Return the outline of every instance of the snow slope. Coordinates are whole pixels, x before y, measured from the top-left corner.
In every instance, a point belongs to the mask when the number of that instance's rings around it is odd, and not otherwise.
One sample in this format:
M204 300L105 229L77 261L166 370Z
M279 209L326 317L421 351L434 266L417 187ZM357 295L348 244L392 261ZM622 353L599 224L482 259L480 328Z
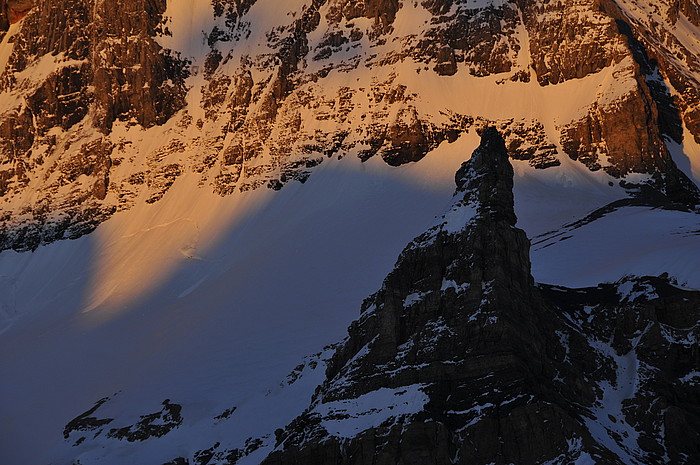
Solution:
M297 396L265 397L306 357L343 338L347 325L357 316L360 302L377 287L405 244L432 223L435 213L445 209L451 200L453 175L466 152L456 152L436 165L429 157L414 166L394 170L379 161L362 164L354 157L326 164L305 185L295 184L277 193L261 190L224 200L201 189L172 191L165 199L141 212L125 212L102 225L95 234L77 240L56 243L29 254L1 253L0 276L12 284L16 300L3 302L4 332L0 340L0 378L12 381L0 383L1 463L43 463L76 453L60 436L65 424L101 398L118 393L111 408L125 421L158 408L164 398L183 404L187 442L179 435L169 435L145 450L125 442L122 453L112 456L113 463L145 463L146 457L166 461L180 443L195 450L211 446L216 436L225 436L234 448L251 436L266 434L286 424L305 407L316 383L312 382ZM219 432L211 431L212 418L233 405L240 409ZM226 224L212 225L212 217L227 218ZM195 432L204 427L200 444ZM197 237L197 226L206 233Z
M560 284L569 287L581 287L594 286L601 282L613 282L626 275L651 275L656 276L666 273L685 287L700 289L700 263L697 259L700 254L700 219L697 214L642 207L627 207L611 213L597 220L577 228L571 227L535 239L532 252L534 277L540 282Z
M74 241L61 241L27 254L0 253L0 280L12 290L1 297L0 378L7 381L0 384L0 461L5 464L66 463L77 455L89 463L103 454L102 441L109 441L109 455L99 463L159 463L209 447L219 440L226 447L242 447L248 438L264 437L265 446L247 459L253 462L275 441L269 434L302 412L323 375L322 362L291 387L281 388L280 383L304 358L343 338L348 324L357 316L361 300L377 289L405 244L429 226L448 207L454 187L454 173L478 142L473 132L452 144L445 144L418 163L392 169L378 159L362 164L354 156L324 163L305 184L294 183L276 193L265 189L222 198L183 180L162 201L115 215L93 234ZM700 271L694 259L699 247L697 214L628 207L565 234L572 238L552 237L532 247L533 273L539 281L575 286L593 284L602 279L613 281L627 274L658 274L666 271L686 285L700 288ZM619 188L595 189L572 181L563 170L535 171L516 162L516 200L520 223L531 235L560 227L621 194ZM183 405L184 423L177 431L144 445L101 437L75 449L60 436L64 425L104 396L114 396L98 413L115 419L114 427L131 424L141 415L159 410L164 398ZM233 406L238 408L228 420L214 423L213 418Z

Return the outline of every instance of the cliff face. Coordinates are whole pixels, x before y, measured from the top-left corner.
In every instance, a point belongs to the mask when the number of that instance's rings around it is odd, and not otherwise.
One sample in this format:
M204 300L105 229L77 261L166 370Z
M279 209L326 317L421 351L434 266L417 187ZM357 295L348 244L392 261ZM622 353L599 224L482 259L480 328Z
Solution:
M264 464L441 463L571 463L581 460L609 463L693 463L699 459L697 398L689 394L693 387L678 381L678 374L690 372L698 360L691 343L700 294L677 289L657 278L638 278L590 289L575 290L535 285L529 270L529 245L524 232L514 227L512 173L504 143L494 128L485 129L480 146L457 174L457 189L451 209L435 226L408 245L379 291L364 302L360 318L350 327L348 337L329 362L326 381L317 390L308 410L277 435L279 445Z
M604 3L607 12L618 21L622 32L628 36L634 52L648 59L640 61L649 63L643 71L651 89L660 89L661 93L670 93L677 118L680 117L695 141L700 141L700 112L698 104L700 76L698 72L698 53L691 39L693 27L698 27L698 5L686 1L664 0L655 0L648 2L633 2L627 1Z
M0 87L4 110L0 118L0 157L1 247L27 250L58 239L80 236L114 213L141 203L158 201L181 175L197 176L200 186L223 195L264 187L278 189L291 180L305 182L314 167L330 156L380 157L395 166L417 161L444 142L451 143L475 124L496 124L503 132L511 157L541 169L560 167L562 157L571 157L593 171L602 169L615 179L638 173L647 175L645 182L675 202L690 207L698 202L698 190L674 164L664 142L664 136L681 142L683 126L697 139L698 76L697 53L677 28L695 24L697 13L691 2L656 2L653 11L632 1L586 0L560 3L529 0L471 3L451 0L346 2L316 0L285 5L286 14L269 20L260 1L213 0L204 30L183 30L201 10L173 1L12 0L3 2L0 24L3 35ZM566 92L580 81L590 92ZM541 103L537 112L520 95ZM441 82L452 89L435 96Z
M92 230L96 225L116 211L115 205L105 199L110 188L110 177L117 147L111 129L116 120L148 127L166 122L184 105L186 64L155 42L166 2L95 2L72 0L66 2L42 1L21 3L31 8L21 23L6 33L3 47L12 48L0 78L0 87L9 103L0 119L3 135L0 147L2 166L0 173L0 194L4 197L2 242L3 248L32 249L40 244L63 238L74 238ZM38 201L13 203L9 197L25 197L29 190L39 193Z

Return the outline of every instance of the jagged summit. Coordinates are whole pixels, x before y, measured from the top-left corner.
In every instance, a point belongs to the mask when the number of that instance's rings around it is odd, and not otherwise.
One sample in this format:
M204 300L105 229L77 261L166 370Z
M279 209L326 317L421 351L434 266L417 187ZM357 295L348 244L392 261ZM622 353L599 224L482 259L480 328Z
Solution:
M474 204L477 209L477 215L481 217L491 215L496 220L502 219L508 222L511 226L515 226L517 220L514 209L513 188L513 169L508 158L508 152L503 139L496 128L492 126L488 126L481 131L481 142L472 155L470 161L464 163L457 173L455 178L457 187L455 196L464 193L463 203Z
M659 331L670 326L659 299L687 299L682 311L695 314L670 332L683 332L698 315L694 302L700 302L700 292L675 294L665 282L645 279L620 282L616 292L629 292L619 304L608 300L611 287L583 290L537 288L529 274L528 242L523 231L514 227L512 172L503 140L494 127L484 129L481 144L458 172L455 202L441 223L408 245L378 292L364 302L360 319L351 325L348 336L329 362L325 381L316 392L309 408L277 436L277 447L264 464L441 463L479 464L500 463L534 464L543 463L655 463L664 457L691 463L700 457L694 443L699 431L692 426L683 440L659 435L658 425L670 422L693 424L700 418L684 401L677 405L674 396L648 397L648 386L678 388L662 372L688 369L695 362L681 361L690 349L681 338L666 338L663 349L655 345ZM674 403L674 420L652 406L658 401ZM585 308L604 308L611 321L600 315L586 320ZM618 336L605 342L599 338L610 331ZM672 357L659 361L665 351ZM455 215L468 208L469 215Z
M513 172L502 137L494 127L488 127L482 131L481 144L457 172L454 204L438 224L409 244L379 291L364 303L361 318L350 327L349 336L330 361L326 381L315 396L309 411L290 425L288 435L281 440L281 452L275 452L266 463L359 463L393 463L408 460L451 460L455 463L483 463L507 459L517 463L533 463L544 456L541 451L523 453L524 444L535 442L534 432L520 431L514 416L503 415L502 429L514 432L507 443L487 430L476 434L468 429L487 417L491 406L511 404L527 411L543 355L542 305L529 272L529 244L523 231L515 228L512 189ZM375 411L362 412L364 402L357 403L358 412L349 407L347 420L338 409L363 398L377 398L379 403L367 402ZM366 414L367 420L355 432L343 422L352 423ZM359 456L353 451L367 451Z
M484 130L481 144L470 160L462 165L456 176L458 186L454 202L448 213L438 220L438 224L416 239L404 249L394 269L387 277L380 291L364 303L362 319L350 329L350 341L333 359L329 372L331 380L337 378L342 381L329 391L349 389L344 385L346 364L352 358L359 373L354 374L357 383L350 391L372 390L374 376L383 378L385 372L401 371L408 374L413 367L450 358L446 353L459 354L462 343L469 339L470 332L497 320L509 310L520 314L518 307L533 299L533 282L529 272L529 247L525 232L514 227L512 180L513 175L502 138L494 128ZM479 329L484 340L501 333L492 343L501 344L502 330ZM354 358L364 346L370 351L365 356L377 359L362 361L364 357ZM423 351L427 340L431 340L430 349ZM520 339L525 336L507 335Z

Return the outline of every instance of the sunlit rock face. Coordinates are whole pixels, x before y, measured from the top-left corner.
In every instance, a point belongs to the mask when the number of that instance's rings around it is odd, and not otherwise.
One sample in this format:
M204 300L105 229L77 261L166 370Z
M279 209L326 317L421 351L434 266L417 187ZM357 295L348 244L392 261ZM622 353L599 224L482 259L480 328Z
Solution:
M605 8L618 22L621 32L627 36L651 90L656 93L661 112L675 114L676 120L681 119L696 142L700 142L700 77L697 72L699 62L697 47L693 44L692 33L688 30L700 24L700 10L696 2L680 0L653 0L648 2L605 2ZM669 111L669 105L675 107L676 111ZM673 96L672 103L668 97L669 92ZM682 138L678 135L677 142Z
M27 15L5 38L0 86L5 110L1 118L0 201L3 205L1 247L26 250L54 240L80 236L111 215L143 202L157 202L184 173L199 176L201 186L223 195L260 188L280 189L287 182L307 180L316 166L329 157L350 155L365 160L377 156L393 166L416 162L443 143L451 143L475 125L497 124L504 133L511 158L530 161L535 169L556 168L564 156L617 178L644 173L643 182L674 202L690 206L698 202L697 189L675 165L663 140L668 137L681 142L684 126L696 138L697 72L695 51L673 25L693 21L695 9L681 1L669 6L658 0L656 27L648 27L644 6L631 1L517 2L497 1L351 2L335 1L291 2L273 13L263 2L219 0L199 8L182 2L13 0L5 4L6 29L22 15ZM98 160L99 168L81 165L87 160ZM542 109L533 113L531 101L540 101ZM624 184L634 191L640 189L636 182ZM579 87L591 90L571 92L562 89ZM31 201L22 193L38 192ZM202 27L190 29L194 17Z
M13 19L13 11L32 12L5 36L6 59L0 85L7 104L0 123L3 133L0 149L3 164L0 187L5 203L3 221L13 218L14 227L2 230L4 246L25 250L56 239L77 237L91 230L118 209L118 203L106 199L113 168L121 162L115 155L119 143L111 135L114 121L130 121L143 127L149 127L167 122L184 104L186 63L159 45L154 38L166 6L164 2L101 2L96 6L91 2L77 0L68 2L40 1L33 5L25 1L12 1L7 4L9 18ZM180 171L176 165L169 164L157 170L156 179L149 181L157 191ZM24 192L38 189L41 199L27 204L21 198ZM54 214L56 218L38 228L37 218ZM24 204L21 215L11 204Z
M7 16L7 20L11 25L21 20L35 4L35 0L8 0L4 2Z

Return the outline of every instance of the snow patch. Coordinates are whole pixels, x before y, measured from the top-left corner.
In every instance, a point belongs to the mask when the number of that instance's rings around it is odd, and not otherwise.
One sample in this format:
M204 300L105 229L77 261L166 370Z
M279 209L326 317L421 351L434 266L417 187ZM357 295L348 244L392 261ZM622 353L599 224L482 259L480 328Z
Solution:
M423 300L423 298L429 294L431 292L421 292L419 293L413 293L409 295L404 299L403 304L403 308L407 308Z
M601 390L601 395L596 404L591 411L592 416L584 419L590 433L597 442L621 458L624 463L633 464L644 464L642 451L637 442L640 435L626 420L623 408L624 401L635 396L639 382L639 363L634 349L624 355L619 355L610 345L597 341L589 341L591 347L608 359L614 362L616 369L616 379L614 385L608 381L602 381L597 384Z
M450 234L456 234L465 230L466 227L477 214L477 209L476 205L470 204L465 204L460 202L449 210L442 218L440 225L442 230Z
M692 385L694 386L700 384L700 371L695 370L690 372L678 380L682 383Z
M617 286L617 292L622 301L632 302L635 301L641 297L643 297L647 300L651 300L658 297L653 286L647 283L630 281L625 281Z
M470 285L471 284L467 283L459 284L452 280L443 279L442 284L440 291L444 292L448 289L453 289L457 294L464 292L469 289Z
M350 400L343 400L319 404L312 409L311 414L319 415L322 419L321 424L332 436L343 438L351 438L366 430L380 425L390 419L395 417L412 415L420 412L429 400L428 396L422 391L425 385L417 384L394 389L382 388Z

